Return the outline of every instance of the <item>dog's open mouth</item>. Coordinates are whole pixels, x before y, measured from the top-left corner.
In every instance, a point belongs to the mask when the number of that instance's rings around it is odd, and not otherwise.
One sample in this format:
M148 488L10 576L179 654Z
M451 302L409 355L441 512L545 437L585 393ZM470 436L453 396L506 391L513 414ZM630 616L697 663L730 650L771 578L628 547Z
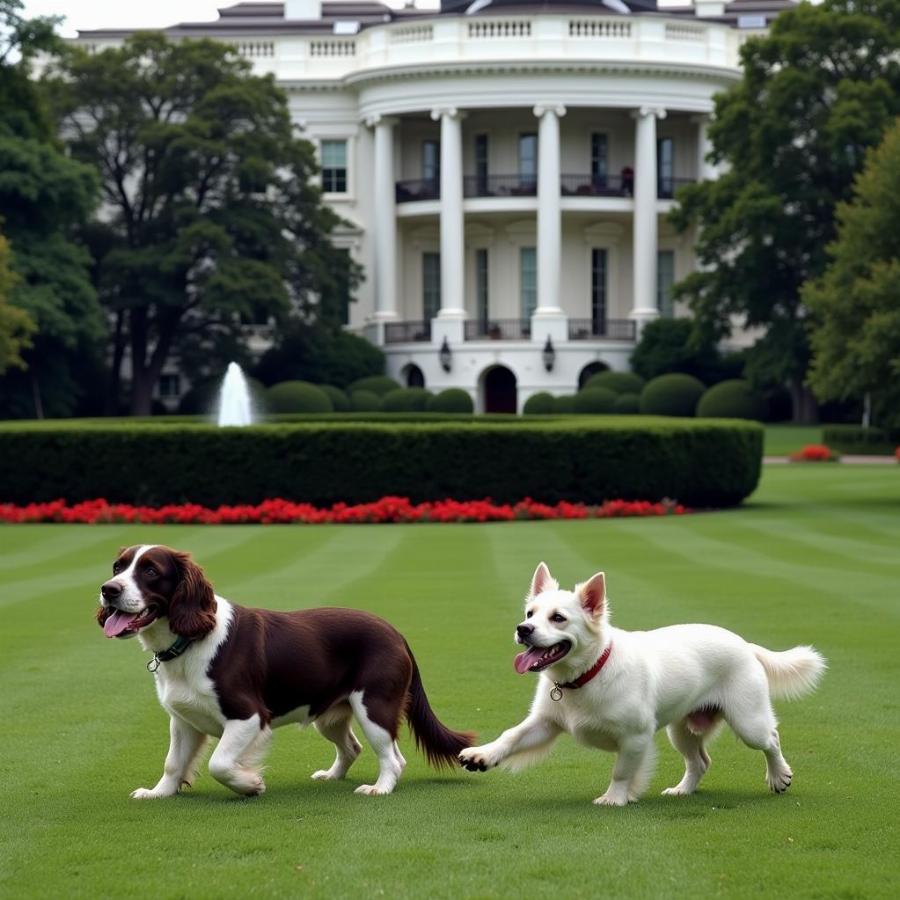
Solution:
M572 646L569 641L562 641L550 647L530 647L525 651L517 655L514 660L514 666L519 675L528 672L538 672L559 661L568 653Z
M109 638L119 638L132 636L139 630L152 623L158 617L154 608L150 607L136 613L132 613L114 609L104 622L103 627L104 634Z

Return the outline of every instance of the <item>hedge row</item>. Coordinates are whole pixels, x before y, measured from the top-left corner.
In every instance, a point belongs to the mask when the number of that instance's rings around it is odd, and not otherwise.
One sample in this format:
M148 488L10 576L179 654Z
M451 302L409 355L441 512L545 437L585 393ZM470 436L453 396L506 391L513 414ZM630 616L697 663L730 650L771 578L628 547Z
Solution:
M616 498L658 501L668 497L695 508L737 504L755 489L760 473L763 430L753 423L694 422L582 423L567 420L517 425L311 423L222 429L206 426L125 426L79 430L59 428L0 429L0 502L28 503L63 498L71 502L101 497L108 501L156 505L189 501L206 505L257 503L272 496L322 505L369 502L388 495L407 496L413 502L444 499L467 500L489 497L504 504L527 497L549 503L563 500L593 504Z
M851 425L832 425L823 427L823 443L832 449L845 454L878 455L892 455L900 442L900 430L889 430L873 427L866 427Z

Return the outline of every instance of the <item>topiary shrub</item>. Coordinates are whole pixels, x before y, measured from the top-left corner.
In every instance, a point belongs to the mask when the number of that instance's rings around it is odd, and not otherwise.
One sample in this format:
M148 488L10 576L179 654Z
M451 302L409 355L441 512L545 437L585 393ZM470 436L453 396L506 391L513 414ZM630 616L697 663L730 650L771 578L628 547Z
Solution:
M418 412L425 411L431 393L423 388L400 388L387 392L381 399L381 411L386 412Z
M523 414L528 415L544 415L551 414L554 410L554 399L552 395L547 392L538 392L529 397L525 402L523 406Z
M266 401L269 411L276 414L289 413L325 413L333 411L332 401L326 393L317 386L304 381L286 381L272 386L267 390Z
M766 417L767 410L764 398L752 388L749 382L743 379L734 379L724 381L708 389L701 397L696 409L696 416L704 418L736 418L763 421Z
M365 390L356 390L349 393L349 397L352 411L357 412L376 412L381 410L381 399L378 395L371 391Z
M327 394L332 403L334 412L349 412L351 409L351 404L349 398L345 392L332 385L324 384L319 386L322 391Z
M367 391L376 394L379 398L390 392L402 388L402 385L388 376L380 375L376 375L359 379L351 383L347 388L347 392L352 395L355 391Z
M608 370L591 376L585 384L582 390L601 388L609 390L616 394L635 394L639 395L645 384L644 379L632 372L620 372Z
M614 407L615 414L636 414L640 412L640 398L638 393L622 393L615 398Z
M611 390L604 388L591 388L580 391L574 398L574 412L578 414L607 414L613 411L616 395Z
M465 390L457 388L449 388L429 397L426 408L427 412L470 414L474 412L474 405L471 397Z
M687 417L694 416L697 404L705 389L704 383L693 376L681 373L673 373L659 376L648 382L640 396L640 412L644 414Z
M888 455L892 453L895 446L900 440L900 429L888 429L842 424L825 425L822 431L823 441L827 446L846 454L877 455Z
M575 411L575 395L563 395L554 397L553 402L553 412L556 414L573 414Z

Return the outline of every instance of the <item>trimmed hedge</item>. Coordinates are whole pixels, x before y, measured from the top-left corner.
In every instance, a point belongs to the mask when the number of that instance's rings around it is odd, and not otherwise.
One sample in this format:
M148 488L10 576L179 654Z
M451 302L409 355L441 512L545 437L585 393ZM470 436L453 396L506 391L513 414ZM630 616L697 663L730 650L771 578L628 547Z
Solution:
M900 429L894 430L843 424L824 426L822 431L823 443L832 449L844 454L877 455L893 455L895 449L900 443Z
M695 415L697 404L706 388L700 380L690 375L679 373L671 373L656 377L647 383L641 394L640 405L640 412L644 414L683 417L691 417Z
M559 415L570 415L575 413L575 395L562 395L554 397L553 402L553 413Z
M754 390L748 381L743 379L730 379L719 383L710 388L701 396L696 409L696 416L704 418L738 418L762 421L766 418L767 406L764 398Z
M614 412L617 414L638 414L640 410L640 398L638 393L626 393L618 394L615 400L614 405Z
M525 402L523 406L523 414L528 415L546 415L554 413L554 396L547 392L538 392L529 397Z
M623 372L608 370L589 377L582 390L601 388L609 390L616 394L640 394L645 384L645 380L634 372Z
M607 414L613 412L616 394L607 388L586 388L575 395L574 404L574 411L578 414Z
M307 382L299 381L287 381L271 386L266 393L267 408L274 413L325 413L333 411L332 401L326 393L317 386Z
M318 387L328 396L332 403L333 411L339 413L351 411L351 406L349 398L343 390L332 385L324 384Z
M465 390L458 388L448 388L430 397L426 408L429 413L445 413L472 414L474 410L474 405L471 397Z
M350 400L352 412L375 412L381 410L381 399L379 395L371 391L365 390L355 390L350 392Z
M314 423L221 429L206 425L132 425L84 428L0 428L0 501L24 503L64 498L71 502L101 497L111 502L154 505L189 501L206 505L253 503L276 497L322 505L369 502L388 495L407 496L414 502L451 497L460 501L490 497L496 502L515 502L527 496L549 504L563 500L597 503L614 498L658 501L668 497L693 507L737 505L756 488L761 468L763 430L757 423L713 420L671 422L621 419L520 421L516 425L435 423L406 424Z
M432 393L423 388L400 388L387 392L381 399L381 409L386 412L424 412Z
M382 375L366 376L353 382L346 389L348 394L352 395L355 391L365 391L373 393L380 397L394 390L401 389L403 386L392 378Z

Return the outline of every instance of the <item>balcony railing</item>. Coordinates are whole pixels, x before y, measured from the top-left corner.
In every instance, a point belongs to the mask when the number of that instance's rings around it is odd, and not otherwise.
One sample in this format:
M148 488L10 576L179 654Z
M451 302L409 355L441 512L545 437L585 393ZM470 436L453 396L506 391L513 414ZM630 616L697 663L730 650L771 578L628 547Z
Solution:
M670 177L668 178L662 178L658 179L658 184L657 197L660 199L672 199L679 188L684 185L695 183L696 179L692 178L678 177Z
M389 322L384 324L384 337L385 343L427 342L431 340L431 320L420 320L418 321L411 321Z
M395 195L397 203L435 200L440 198L440 180L435 178L417 179L400 181L395 184Z
M535 177L516 174L507 175L500 174L496 175L465 175L463 181L463 189L464 197L526 197L535 196L537 192L537 182Z
M611 197L630 197L633 193L634 178L617 175L563 174L561 178L561 195L566 196Z
M509 319L467 320L464 325L464 334L465 340L526 340L530 338L531 332L531 321L528 317L520 319Z
M626 319L606 319L602 320L586 319L570 319L568 321L568 336L570 340L595 340L599 339L610 340L632 341L636 340L636 324L634 320Z

